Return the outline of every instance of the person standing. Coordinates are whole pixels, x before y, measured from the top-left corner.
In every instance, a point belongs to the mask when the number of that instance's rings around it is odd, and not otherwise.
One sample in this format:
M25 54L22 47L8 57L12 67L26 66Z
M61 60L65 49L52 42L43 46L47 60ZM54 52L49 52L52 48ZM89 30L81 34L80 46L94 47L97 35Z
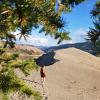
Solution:
M46 78L45 71L45 67L43 66L40 67L40 73L42 85L45 81L45 76Z

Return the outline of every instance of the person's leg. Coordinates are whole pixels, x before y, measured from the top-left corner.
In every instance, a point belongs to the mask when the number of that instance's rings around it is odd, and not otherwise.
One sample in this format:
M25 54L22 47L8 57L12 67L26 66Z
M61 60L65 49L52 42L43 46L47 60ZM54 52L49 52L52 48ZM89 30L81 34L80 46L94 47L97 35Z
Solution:
M43 77L41 77L41 83L43 83Z
M45 82L45 77L43 77L43 82Z
M45 81L45 77L41 77L41 82L44 83Z

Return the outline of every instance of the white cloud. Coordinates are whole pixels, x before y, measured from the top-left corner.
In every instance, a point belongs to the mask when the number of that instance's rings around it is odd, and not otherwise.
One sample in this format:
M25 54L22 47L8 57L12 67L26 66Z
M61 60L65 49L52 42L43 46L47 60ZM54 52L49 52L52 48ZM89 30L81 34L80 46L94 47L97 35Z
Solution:
M48 39L44 38L45 37L40 37L37 35L38 36L34 35L28 35L27 40L26 40L22 37L20 41L19 39L20 35L18 35L19 33L19 31L17 31L12 34L16 35L16 37L17 41L15 41L19 44L27 44L31 45L40 46L40 45L44 46L48 45Z
M19 42L19 35L17 35L19 32L19 31L14 32L16 33L12 33L15 34L17 38L17 43L22 44L28 44L38 46L48 46L57 45L57 40L55 40L49 37L50 38L48 38L44 36L38 35L40 34L36 35L37 34L33 35L29 35L29 38L28 36L27 41L22 38ZM85 42L86 40L85 39L87 38L86 34L87 36L88 29L80 28L81 29L73 30L70 34L70 35L72 39L73 40L67 40L62 42L61 44L71 44L81 42Z
M80 29L73 31L73 33L71 37L72 37L72 41L77 42L85 42L87 40L84 40L88 37L87 36L88 29L80 28Z
M67 40L62 42L61 44L71 44L81 42L85 42L87 40L85 40L87 37L87 33L88 29L81 28L77 30L73 30L70 34L71 40Z
M87 29L81 28L77 30L74 32L78 35L83 36L87 34Z
M73 40L66 40L61 43L62 44L72 44L76 42Z
M31 43L29 44L38 45L43 45L43 46L48 44L48 39L42 37L31 35L29 35L29 39L28 37L27 42Z

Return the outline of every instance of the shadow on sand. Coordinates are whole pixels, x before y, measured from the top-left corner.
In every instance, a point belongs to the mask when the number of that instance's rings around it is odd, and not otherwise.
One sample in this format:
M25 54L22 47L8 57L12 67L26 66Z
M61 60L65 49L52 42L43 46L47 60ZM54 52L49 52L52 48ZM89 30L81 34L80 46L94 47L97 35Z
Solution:
M20 78L23 80L31 82L37 84L41 85L42 84L33 80L31 80Z

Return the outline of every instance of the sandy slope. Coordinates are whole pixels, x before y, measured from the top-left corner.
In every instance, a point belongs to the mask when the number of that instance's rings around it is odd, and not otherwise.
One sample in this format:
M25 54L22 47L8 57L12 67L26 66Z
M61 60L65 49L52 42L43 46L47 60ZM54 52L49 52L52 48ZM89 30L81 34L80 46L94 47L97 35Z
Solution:
M19 44L16 44L15 47L16 50L25 50L29 51L33 53L33 55L37 54L38 55L44 52L41 51L43 50L41 50L34 46L22 44L17 45Z
M45 94L44 97L48 97L48 99L42 99L45 100L100 100L100 59L90 54L75 48L67 48L69 49L64 49L56 51L56 57L54 57L58 59L61 60L53 65L46 67L46 75L47 73L46 81L44 85ZM33 80L40 83L40 79L39 72L34 72L28 77L26 79ZM43 91L43 89L41 85L37 83L28 82L28 81L26 82L30 84L30 86L31 86L36 89L41 91L42 93Z

